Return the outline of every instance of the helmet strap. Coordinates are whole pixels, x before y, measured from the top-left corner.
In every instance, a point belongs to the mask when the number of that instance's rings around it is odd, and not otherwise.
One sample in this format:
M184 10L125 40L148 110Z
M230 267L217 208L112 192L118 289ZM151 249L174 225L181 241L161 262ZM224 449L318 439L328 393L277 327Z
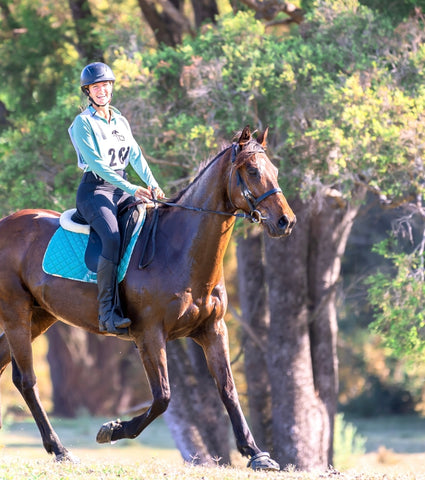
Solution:
M110 103L111 102L107 102L106 104L101 105L97 103L93 100L91 96L88 96L88 98L91 104L93 104L98 107L104 107Z
M89 89L86 87L84 87L83 91L86 95L88 98L90 103L93 104L98 107L104 107L110 103L112 102L110 101L103 105L101 105L95 102L93 98L91 97L89 93ZM112 101L113 93L113 92L111 92L111 99Z

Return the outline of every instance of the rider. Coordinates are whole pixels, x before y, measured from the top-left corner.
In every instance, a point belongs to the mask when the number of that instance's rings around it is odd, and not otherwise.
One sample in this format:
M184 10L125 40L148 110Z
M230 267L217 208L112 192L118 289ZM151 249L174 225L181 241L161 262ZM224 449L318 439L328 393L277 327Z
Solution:
M101 239L102 249L97 268L98 297L99 305L99 331L120 334L126 332L131 323L130 319L124 317L119 306L117 282L117 268L119 261L120 237L117 218L120 211L137 197L138 199L151 200L154 194L157 198L164 198L164 194L158 185L141 151L132 134L128 121L118 110L110 105L115 77L110 67L100 61L87 65L81 72L80 85L90 104L83 112L76 116L68 131L78 156L78 165L84 172L77 192L76 205L79 213L97 233ZM125 169L129 162L148 188L130 183L126 178Z

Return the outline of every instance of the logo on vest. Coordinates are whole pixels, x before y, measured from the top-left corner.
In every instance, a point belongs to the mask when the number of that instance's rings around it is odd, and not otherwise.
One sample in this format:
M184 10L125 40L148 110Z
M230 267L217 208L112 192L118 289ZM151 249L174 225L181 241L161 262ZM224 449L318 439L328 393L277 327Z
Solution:
M118 130L114 130L113 129L112 134L118 142L119 141L125 141L125 136L121 134L120 134Z

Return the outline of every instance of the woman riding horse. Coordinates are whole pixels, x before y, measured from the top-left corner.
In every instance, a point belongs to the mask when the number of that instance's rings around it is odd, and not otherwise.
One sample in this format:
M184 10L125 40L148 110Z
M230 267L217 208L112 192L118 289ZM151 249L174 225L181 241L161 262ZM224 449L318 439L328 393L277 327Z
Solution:
M144 365L151 389L152 403L146 411L130 419L111 421L102 426L97 436L97 442L108 443L123 439L134 439L152 422L167 409L171 396L166 349L167 341L188 336L202 347L209 369L230 419L239 452L250 459L249 466L254 469L279 470L279 465L257 446L242 411L232 373L225 316L227 305L223 260L237 217L241 215L259 224L272 238L290 235L297 220L278 184L278 171L265 153L267 130L253 139L247 125L236 141L222 151L202 169L196 179L171 202L158 208L155 256L146 269L138 268L144 251L144 239L139 235L126 274L120 285L124 311L132 321L128 335L120 338L134 342ZM42 267L46 248L59 226L59 212L29 208L0 219L0 328L4 330L0 337L0 375L11 361L13 382L25 400L39 429L45 449L59 460L73 460L73 456L64 446L51 425L39 397L32 353L32 341L59 320L99 335L96 285L47 274ZM154 214L148 214L146 221L150 223Z
M120 212L130 203L134 202L134 197L151 200L154 193L157 198L165 197L147 163L139 146L134 139L128 122L117 109L110 105L115 77L110 67L104 63L96 62L88 65L82 70L80 82L82 91L87 95L90 105L76 117L68 131L78 156L78 165L84 172L77 194L76 203L78 212L100 237L102 244L102 249L97 268L98 297L99 305L99 331L123 335L131 324L130 319L123 316L119 303L117 284L117 272L120 248L120 235L117 218ZM130 163L148 188L132 184L126 178L125 168Z

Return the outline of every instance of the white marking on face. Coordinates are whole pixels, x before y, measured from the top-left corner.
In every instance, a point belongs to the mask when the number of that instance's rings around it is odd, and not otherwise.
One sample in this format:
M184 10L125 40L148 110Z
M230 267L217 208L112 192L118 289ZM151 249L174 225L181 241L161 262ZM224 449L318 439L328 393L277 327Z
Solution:
M261 175L263 174L266 166L266 160L262 155L260 158L256 155L255 157L257 165L257 167Z

